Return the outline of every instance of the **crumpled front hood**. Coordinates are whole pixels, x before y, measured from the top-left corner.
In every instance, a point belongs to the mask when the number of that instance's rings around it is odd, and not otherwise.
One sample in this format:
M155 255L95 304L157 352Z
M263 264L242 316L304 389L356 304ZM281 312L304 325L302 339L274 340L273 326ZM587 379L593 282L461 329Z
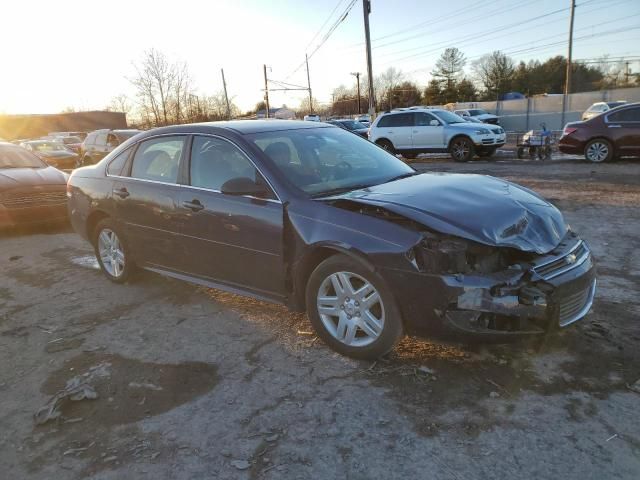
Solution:
M471 174L426 173L387 183L346 193L339 198L380 207L408 218L438 232L460 237L491 246L510 247L525 251L543 254L555 248L564 236L568 228L561 214L557 208L530 190L494 177Z
M44 168L14 168L0 169L0 190L20 186L43 185L65 185L67 178L64 173L52 167Z
M38 156L44 159L50 158L51 159L61 159L73 157L77 157L78 155L71 151L67 151L57 150L59 151L37 152Z

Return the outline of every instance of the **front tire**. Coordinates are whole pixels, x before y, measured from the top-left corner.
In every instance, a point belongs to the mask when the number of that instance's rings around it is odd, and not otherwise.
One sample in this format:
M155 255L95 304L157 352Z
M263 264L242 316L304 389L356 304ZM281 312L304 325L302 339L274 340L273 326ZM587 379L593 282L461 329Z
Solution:
M92 240L96 257L102 271L108 279L116 283L124 283L130 278L132 273L135 268L125 240L119 228L112 219L106 218L97 223Z
M384 139L376 141L376 144L383 148L385 150L395 156L396 152L396 151L393 145L389 140Z
M587 144L584 151L585 159L593 163L602 163L611 161L613 157L614 153L612 144L608 141L604 139L594 139Z
M342 354L353 358L371 360L378 358L391 351L403 334L401 315L394 298L382 277L365 267L361 262L344 255L336 255L325 260L314 270L309 279L306 290L306 303L308 316L317 334L334 350Z
M454 161L459 162L464 162L469 161L473 158L474 154L474 145L472 141L467 137L457 137L452 140L449 148L449 152Z

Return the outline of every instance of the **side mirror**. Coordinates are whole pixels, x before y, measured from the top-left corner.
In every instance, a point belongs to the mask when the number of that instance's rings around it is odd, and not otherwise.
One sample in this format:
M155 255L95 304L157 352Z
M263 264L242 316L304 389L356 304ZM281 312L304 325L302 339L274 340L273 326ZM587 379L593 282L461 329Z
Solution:
M431 126L438 126L440 125L438 121L434 119L435 120L431 120L429 124Z
M258 197L264 196L267 192L266 187L258 184L249 178L247 177L237 177L229 180L221 186L221 192L224 194L240 196L243 195L248 195Z

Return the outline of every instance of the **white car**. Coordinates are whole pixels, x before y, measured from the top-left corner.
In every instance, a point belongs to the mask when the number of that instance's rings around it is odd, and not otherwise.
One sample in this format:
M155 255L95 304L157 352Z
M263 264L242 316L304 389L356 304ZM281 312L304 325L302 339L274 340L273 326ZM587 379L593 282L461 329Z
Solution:
M303 118L304 121L309 121L320 122L320 116L316 114L307 114L309 115L305 115Z
M412 107L386 112L377 117L369 129L369 140L375 143L392 153L400 153L407 158L413 158L420 153L428 153L449 152L455 161L469 161L476 155L483 157L489 157L506 142L506 134L501 127L494 125L469 122L458 115L446 110L417 107Z
M463 109L461 110L455 110L454 113L463 117L472 117L477 119L484 123L499 125L499 117L495 115L491 114L486 111L482 109Z
M581 120L585 121L619 106L626 104L626 101L616 101L612 102L599 102L595 103L588 108L582 115Z

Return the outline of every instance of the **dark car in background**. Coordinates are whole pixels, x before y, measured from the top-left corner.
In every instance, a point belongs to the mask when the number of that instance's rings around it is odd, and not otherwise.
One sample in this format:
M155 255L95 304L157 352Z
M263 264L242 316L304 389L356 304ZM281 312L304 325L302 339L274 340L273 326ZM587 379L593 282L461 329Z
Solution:
M79 154L82 146L83 141L80 137L74 136L58 136L56 137L46 138L56 142L61 143L68 149L75 153Z
M100 129L89 133L82 143L79 154L80 156L80 165L90 165L98 162L120 144L139 133L140 130L129 129L121 130Z
M110 280L123 284L138 267L179 279L275 302L306 312L319 336L336 351L358 358L375 358L389 351L403 334L452 334L492 339L545 334L583 318L591 308L596 286L594 262L587 244L571 230L558 209L531 191L504 180L480 175L419 173L378 146L339 128L312 122L275 120L223 122L166 127L147 131L122 144L97 165L74 170L68 182L69 214L74 229L93 244L100 267Z
M353 120L349 119L333 119L326 122L333 125L334 125L366 138L368 138L368 127L358 121Z
M63 143L56 140L32 140L21 143L20 146L32 152L42 159L48 164L59 169L72 169L77 167L79 162L79 155L66 147Z
M25 149L9 143L0 142L0 230L27 224L48 223L67 221L66 174L47 164L37 156Z
M584 155L586 160L596 163L608 162L617 157L630 156L640 156L640 103L633 103L618 107L585 121L571 122L566 125L559 141L559 149L562 153Z

